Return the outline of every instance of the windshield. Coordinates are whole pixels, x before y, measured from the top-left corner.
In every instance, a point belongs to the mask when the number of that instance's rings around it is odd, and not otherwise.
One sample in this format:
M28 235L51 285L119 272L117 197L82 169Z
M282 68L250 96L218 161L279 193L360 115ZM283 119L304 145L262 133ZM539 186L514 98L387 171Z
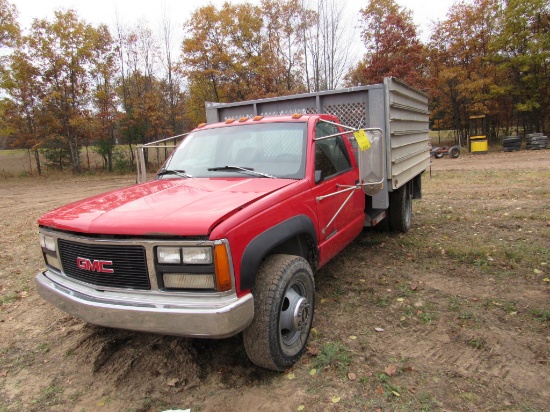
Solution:
M174 178L183 173L191 177L233 177L245 175L249 177L271 177L297 179L305 178L305 155L307 123L257 123L195 131L189 135L174 152L166 164L163 170L176 170L179 174L160 172L157 178Z

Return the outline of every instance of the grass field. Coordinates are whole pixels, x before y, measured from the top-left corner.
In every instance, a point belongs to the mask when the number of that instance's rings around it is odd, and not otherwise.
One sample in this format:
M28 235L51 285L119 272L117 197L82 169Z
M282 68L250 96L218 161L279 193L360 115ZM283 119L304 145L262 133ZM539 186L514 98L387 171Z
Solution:
M23 149L16 149L12 150L0 150L0 178L27 177L34 177L38 176L34 155ZM82 171L86 174L103 173L105 170L101 156L94 152L92 147L87 150L83 148L81 158ZM130 146L116 146L113 163L115 173L126 173L134 171L134 166L131 165ZM155 171L159 168L170 153L170 149L149 149L149 167L150 171ZM43 175L54 175L71 174L70 165L60 172L57 168L48 167L44 156L41 156L41 163Z
M36 292L32 278L43 265L38 246L36 220L44 212L67 202L133 183L133 176L64 176L0 179L0 209L8 217L1 222L0 277L0 411L161 411L172 409L236 412L253 410L272 411L502 411L545 412L550 402L550 150L504 153L497 151L477 156L462 154L459 159L436 159L423 177L423 199L413 204L413 229L405 235L366 231L315 276L317 299L313 329L305 356L284 374L261 369L248 362L239 336L224 340L197 340L107 329L84 324L43 302Z

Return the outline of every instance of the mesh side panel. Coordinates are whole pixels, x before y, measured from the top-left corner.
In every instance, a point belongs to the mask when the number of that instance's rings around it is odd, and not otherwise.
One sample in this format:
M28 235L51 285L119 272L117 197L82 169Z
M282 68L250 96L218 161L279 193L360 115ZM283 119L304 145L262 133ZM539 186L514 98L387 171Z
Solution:
M365 116L366 110L364 102L356 102L352 103L346 103L335 105L326 105L323 109L325 113L332 114L339 118L342 124L353 127L359 128L366 127L366 121Z

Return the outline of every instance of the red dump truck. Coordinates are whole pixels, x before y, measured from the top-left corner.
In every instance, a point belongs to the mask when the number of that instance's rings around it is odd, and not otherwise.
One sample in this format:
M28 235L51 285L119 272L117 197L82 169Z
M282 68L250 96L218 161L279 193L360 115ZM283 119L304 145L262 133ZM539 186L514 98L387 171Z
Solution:
M347 89L228 104L207 104L207 122L182 137L152 180L146 181L144 161L138 171L138 184L66 205L39 218L39 239L46 266L36 277L37 290L46 301L72 315L95 325L180 336L222 338L242 332L245 349L252 362L268 369L285 370L302 355L311 329L315 305L314 273L357 237L366 226L381 225L406 233L411 224L411 199L421 197L421 175L430 163L427 96L396 79L388 78L381 84ZM155 143L140 148L140 153L159 146Z

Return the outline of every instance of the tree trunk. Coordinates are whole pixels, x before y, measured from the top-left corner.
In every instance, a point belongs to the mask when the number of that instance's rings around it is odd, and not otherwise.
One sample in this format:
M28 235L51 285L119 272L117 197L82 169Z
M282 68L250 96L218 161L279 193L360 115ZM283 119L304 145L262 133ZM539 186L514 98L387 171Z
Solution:
M34 151L34 156L35 158L38 175L41 176L41 164L40 159L39 152L38 148L35 148Z
M27 154L29 159L30 175L32 175L32 162L31 153L31 149L27 149Z

